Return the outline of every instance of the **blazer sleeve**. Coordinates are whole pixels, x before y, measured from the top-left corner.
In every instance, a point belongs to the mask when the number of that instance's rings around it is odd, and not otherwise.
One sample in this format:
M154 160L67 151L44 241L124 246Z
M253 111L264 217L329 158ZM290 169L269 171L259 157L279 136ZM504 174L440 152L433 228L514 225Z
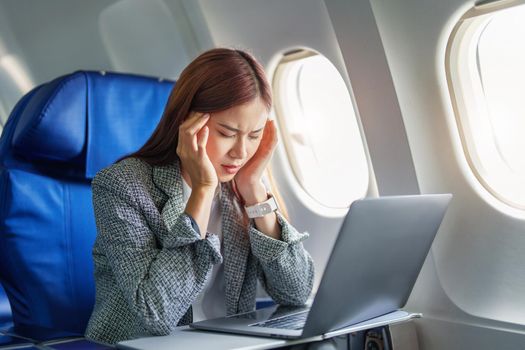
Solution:
M222 261L220 250L220 243L216 235L209 235L204 239L193 229L190 217L183 213L177 219L170 232L173 238L165 241L163 246L159 247L154 234L150 229L143 211L136 202L136 196L122 189L127 185L109 184L99 184L95 179L93 183L93 199L98 236L97 240L106 258L117 285L133 313L142 321L144 326L151 334L160 335L168 334L178 323L204 287L208 275L212 269L212 265Z
M287 221L279 212L276 212L278 222L281 227L281 240L274 239L257 230L251 221L249 228L249 233L252 252L259 262L259 268L258 275L262 285L266 291L276 303L284 305L302 305L306 302L312 290L314 278L314 266L312 258L304 248L301 242L308 238L308 233L300 233L291 225Z

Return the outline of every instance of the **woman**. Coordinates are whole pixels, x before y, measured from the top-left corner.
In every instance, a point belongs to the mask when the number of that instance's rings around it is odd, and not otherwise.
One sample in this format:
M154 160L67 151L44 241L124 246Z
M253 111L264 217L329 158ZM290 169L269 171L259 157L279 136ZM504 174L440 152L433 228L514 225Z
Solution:
M94 207L98 232L93 251L95 265L96 303L86 331L87 338L109 343L145 336L168 334L176 327L201 319L254 310L257 279L276 303L299 306L307 300L313 285L313 262L301 243L308 235L294 229L278 211L260 212L262 202L274 203L262 182L262 176L277 143L275 124L267 119L271 105L271 92L262 67L251 55L239 50L213 49L200 55L184 69L170 96L162 118L154 133L141 149L98 173L92 183Z

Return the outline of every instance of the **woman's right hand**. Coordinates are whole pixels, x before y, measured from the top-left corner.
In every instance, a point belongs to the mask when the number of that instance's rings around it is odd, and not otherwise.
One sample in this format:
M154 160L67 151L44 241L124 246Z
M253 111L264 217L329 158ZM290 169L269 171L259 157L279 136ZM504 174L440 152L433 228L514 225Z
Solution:
M206 125L211 115L197 112L191 112L189 118L183 122L179 128L179 135L178 144L176 152L181 160L182 167L188 174L191 180L191 186L193 190L198 187L214 189L218 186L218 178L215 170L206 152L206 147L209 133L209 129Z

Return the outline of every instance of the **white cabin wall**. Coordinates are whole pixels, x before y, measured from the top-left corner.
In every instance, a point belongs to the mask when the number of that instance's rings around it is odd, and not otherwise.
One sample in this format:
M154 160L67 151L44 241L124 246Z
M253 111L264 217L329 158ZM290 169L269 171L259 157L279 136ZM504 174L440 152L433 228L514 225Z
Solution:
M0 133L9 113L19 99L34 85L28 71L27 66L23 52L13 32L11 25L12 21L4 8L5 4L0 1Z
M461 145L445 74L446 45L453 28L463 13L474 5L473 1L456 0L436 1L394 0L384 1L372 0L372 4L395 85L422 193L451 192L454 198L407 307L424 313L425 318L417 322L422 349L461 349L465 348L488 349L514 349L525 342L525 275L522 270L525 265L525 214L498 202L478 183L468 165Z
M107 70L156 76L167 78L176 78L193 57L205 49L211 48L212 43L199 7L195 2L184 0L99 0L81 1L59 0L5 0L0 3L1 14L8 19L8 26L1 26L0 37L2 41L9 39L9 44L18 46L37 85L76 70Z
M3 0L2 5L2 10L10 22L10 27L17 44L21 48L30 73L34 78L35 84L39 84L78 69L111 69L110 61L102 43L98 30L98 14L113 2L109 0L96 0L85 2L58 0L45 1L23 0ZM3 31L0 35L4 35Z

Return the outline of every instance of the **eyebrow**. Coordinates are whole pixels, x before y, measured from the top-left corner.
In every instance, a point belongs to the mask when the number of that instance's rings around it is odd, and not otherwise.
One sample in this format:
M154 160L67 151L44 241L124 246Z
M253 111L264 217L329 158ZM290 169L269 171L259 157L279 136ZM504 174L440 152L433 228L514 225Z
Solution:
M241 132L241 130L234 128L222 123L217 123L221 126L231 131L237 132ZM255 133L259 132L265 128L263 126L261 129L255 130L249 133Z

